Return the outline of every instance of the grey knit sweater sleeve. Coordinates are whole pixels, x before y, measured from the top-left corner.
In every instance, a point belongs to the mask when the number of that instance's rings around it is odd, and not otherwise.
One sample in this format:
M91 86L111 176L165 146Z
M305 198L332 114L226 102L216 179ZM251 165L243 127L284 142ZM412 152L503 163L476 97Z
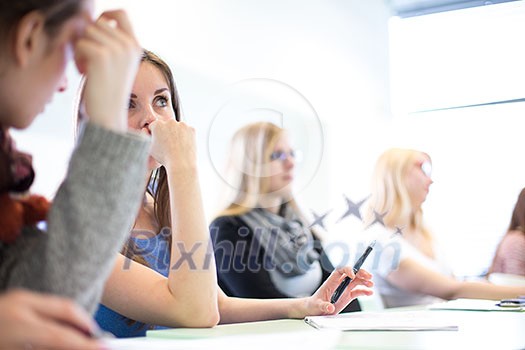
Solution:
M73 299L93 314L100 299L104 284L111 270L117 254L124 242L134 222L145 187L147 158L149 149L149 141L144 137L134 134L118 134L87 123L79 143L73 153L65 180L59 188L48 216L46 233L35 228L26 227L21 237L12 245L0 246L0 290L14 287L18 287L65 296Z

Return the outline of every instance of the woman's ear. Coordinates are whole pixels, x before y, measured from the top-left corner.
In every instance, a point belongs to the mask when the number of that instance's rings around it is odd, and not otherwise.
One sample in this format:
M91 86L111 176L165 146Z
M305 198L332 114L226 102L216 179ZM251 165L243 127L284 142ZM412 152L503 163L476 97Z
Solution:
M47 41L47 37L45 31L45 17L39 11L34 11L29 13L22 18L17 26L13 36L13 55L15 63L21 67L25 67L41 49L40 45L45 45Z

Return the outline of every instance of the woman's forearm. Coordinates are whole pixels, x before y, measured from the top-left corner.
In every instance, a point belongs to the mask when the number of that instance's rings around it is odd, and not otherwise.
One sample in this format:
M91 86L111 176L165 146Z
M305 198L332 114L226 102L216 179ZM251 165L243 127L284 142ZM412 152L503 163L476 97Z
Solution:
M460 282L460 286L457 291L452 297L451 299L462 298L487 299L496 300L508 298L514 298L525 294L525 286L521 287L513 286L504 286L496 285L486 282Z
M300 318L304 317L305 311L305 298L275 299L254 299L227 297L221 290L219 296L220 324L244 322L248 322L277 319L290 318Z
M403 259L400 264L398 270L391 272L387 278L390 282L399 288L418 293L430 295L449 300L459 298L495 299L510 298L525 294L525 287L517 287L499 286L484 282L463 282L429 269L411 259Z
M170 193L171 219L172 223L171 231L172 241L170 268L168 279L168 286L175 299L179 298L185 301L180 312L186 313L193 318L202 316L209 320L210 314L215 314L218 322L219 315L217 301L217 282L214 256L204 212L197 170L193 168L187 169L168 169L167 170Z

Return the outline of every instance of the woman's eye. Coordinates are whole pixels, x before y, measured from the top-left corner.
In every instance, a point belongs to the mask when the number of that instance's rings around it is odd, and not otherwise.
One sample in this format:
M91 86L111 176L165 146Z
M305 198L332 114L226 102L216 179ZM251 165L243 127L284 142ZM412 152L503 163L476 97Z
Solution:
M168 99L162 96L157 98L155 104L159 107L166 107L168 104Z
M134 101L130 99L128 105L128 109L131 109L135 107L135 103Z

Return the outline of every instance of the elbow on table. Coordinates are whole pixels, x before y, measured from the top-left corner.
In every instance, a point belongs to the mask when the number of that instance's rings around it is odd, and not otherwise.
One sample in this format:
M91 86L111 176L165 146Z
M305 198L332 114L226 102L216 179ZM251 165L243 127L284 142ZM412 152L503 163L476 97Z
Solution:
M220 320L220 316L219 311L216 305L214 307L204 308L199 308L199 310L189 310L183 318L178 320L178 327L189 328L211 328L217 325Z
M194 325L193 327L207 328L211 328L217 325L220 321L220 314L217 305L214 305L216 306L212 308L207 312L203 312L201 316L198 321L200 325Z
M456 299L462 297L464 297L463 288L464 290L464 283L460 281L454 280L452 280L447 287L448 288L444 288L438 292L433 294L435 296L445 300L451 300Z

